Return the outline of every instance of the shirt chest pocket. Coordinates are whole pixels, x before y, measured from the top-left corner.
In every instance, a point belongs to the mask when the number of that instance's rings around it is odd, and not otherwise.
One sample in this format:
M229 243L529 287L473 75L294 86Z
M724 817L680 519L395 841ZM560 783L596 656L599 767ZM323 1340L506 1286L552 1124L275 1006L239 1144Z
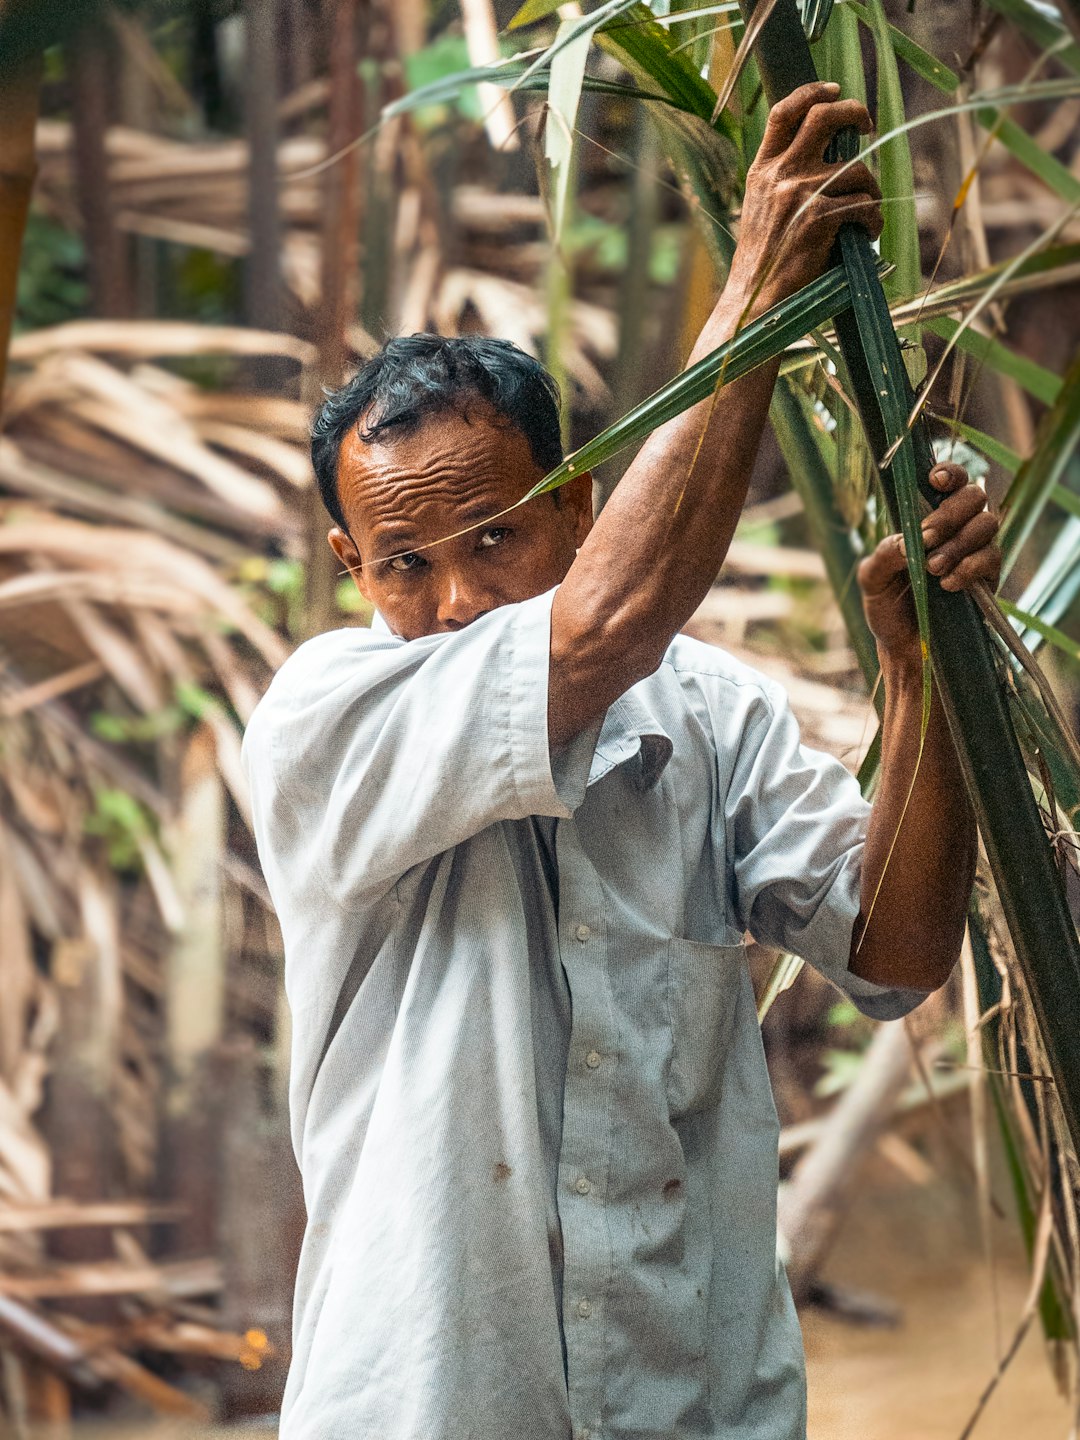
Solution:
M667 980L669 1017L672 1035L672 1048L668 1079L668 1104L672 1120L716 1106L721 1096L725 1064L732 1042L737 1008L753 1001L744 945L720 946L673 938L669 943Z

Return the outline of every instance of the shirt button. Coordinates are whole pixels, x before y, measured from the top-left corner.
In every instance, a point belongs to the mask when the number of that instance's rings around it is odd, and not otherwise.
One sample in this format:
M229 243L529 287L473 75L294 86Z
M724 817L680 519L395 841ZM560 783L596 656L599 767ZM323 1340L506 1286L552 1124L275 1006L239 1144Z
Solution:
M591 929L587 924L581 923L576 928L574 933L578 941L582 943L586 942L591 936Z
M583 1176L578 1178L575 1184L576 1191L581 1195L587 1195L591 1190L591 1185L589 1180Z
M585 1062L588 1068L593 1069L598 1068L601 1063L602 1058L599 1052L592 1050L587 1054Z
M588 1318L591 1314L592 1307L590 1302L586 1299L581 1299L577 1305L577 1313L582 1318Z

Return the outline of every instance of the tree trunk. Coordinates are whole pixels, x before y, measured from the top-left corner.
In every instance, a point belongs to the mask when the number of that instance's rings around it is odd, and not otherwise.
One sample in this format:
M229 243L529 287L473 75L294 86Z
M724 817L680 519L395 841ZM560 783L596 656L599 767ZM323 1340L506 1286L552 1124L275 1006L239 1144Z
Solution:
M86 254L91 303L94 314L103 317L128 317L132 312L132 290L127 237L117 228L110 193L106 138L109 121L107 102L111 90L110 57L107 48L107 34L100 24L82 27L67 47L74 143L75 184Z
M245 128L249 146L249 195L248 212L250 248L245 271L245 312L248 325L272 331L281 329L283 318L280 260L282 238L278 190L277 157L279 130L277 114L278 89L276 40L278 0L248 0L244 7L246 80L245 99ZM280 362L267 359L259 366L262 383L272 386L280 374Z
M324 172L319 309L317 319L318 362L309 379L315 382L308 397L313 408L321 401L323 388L336 388L343 383L348 352L347 331L356 311L359 264L360 150L352 150ZM336 154L356 138L361 128L361 92L356 60L363 49L357 26L367 20L366 7L361 22L356 0L330 0L330 86L327 140L328 154ZM305 623L305 632L312 636L340 622L335 596L339 565L325 538L331 522L317 490L312 490L309 511L309 542Z
M20 257L36 167L34 137L37 117L42 58L38 56L13 74L5 74L0 89L0 416L2 412L8 349L14 318Z

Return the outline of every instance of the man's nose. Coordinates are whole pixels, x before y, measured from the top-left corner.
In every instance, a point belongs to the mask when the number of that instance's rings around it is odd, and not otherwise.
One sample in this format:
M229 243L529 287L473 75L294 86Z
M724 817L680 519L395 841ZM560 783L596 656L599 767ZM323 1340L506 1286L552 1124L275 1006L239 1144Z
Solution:
M445 581L440 594L438 618L440 629L457 630L469 624L492 608L488 597L481 588L470 582L468 577L458 572L451 572L445 576Z

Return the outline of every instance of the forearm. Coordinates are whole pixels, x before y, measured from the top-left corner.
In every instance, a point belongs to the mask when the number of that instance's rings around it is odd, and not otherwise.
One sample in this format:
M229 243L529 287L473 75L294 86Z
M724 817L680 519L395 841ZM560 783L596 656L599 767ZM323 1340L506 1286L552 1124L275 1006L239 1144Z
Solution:
M936 688L921 757L919 753L921 677L917 663L884 670L886 702L883 726L881 780L870 818L861 879L861 907L852 942L851 970L878 984L929 990L938 988L947 978L959 953L975 866L976 831L965 785Z
M767 415L779 361L767 363L661 427L650 436L609 499L556 596L552 614L552 668L558 671L566 694L577 700L552 717L552 739L555 744L580 730L630 686L656 668L672 638L695 610L718 574L738 521ZM742 290L728 287L689 358L692 364L731 336L744 316L747 303Z

